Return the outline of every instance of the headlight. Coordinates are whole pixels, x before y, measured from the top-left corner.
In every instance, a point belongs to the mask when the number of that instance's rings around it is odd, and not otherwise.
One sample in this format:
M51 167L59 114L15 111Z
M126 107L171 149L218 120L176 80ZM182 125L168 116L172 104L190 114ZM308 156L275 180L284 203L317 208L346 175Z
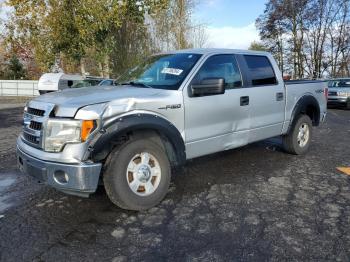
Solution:
M94 121L90 120L54 119L49 119L46 126L44 133L44 150L48 152L60 152L63 148L65 144L70 143L77 143L84 142L87 138L94 128Z

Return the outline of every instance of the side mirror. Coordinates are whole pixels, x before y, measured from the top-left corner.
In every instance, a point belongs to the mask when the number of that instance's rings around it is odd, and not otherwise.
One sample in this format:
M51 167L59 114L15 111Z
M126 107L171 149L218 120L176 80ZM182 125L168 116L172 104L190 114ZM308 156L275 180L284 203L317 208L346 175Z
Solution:
M225 93L225 80L222 78L207 78L209 79L204 79L198 84L192 84L191 87L191 92L192 96L205 96L223 94Z

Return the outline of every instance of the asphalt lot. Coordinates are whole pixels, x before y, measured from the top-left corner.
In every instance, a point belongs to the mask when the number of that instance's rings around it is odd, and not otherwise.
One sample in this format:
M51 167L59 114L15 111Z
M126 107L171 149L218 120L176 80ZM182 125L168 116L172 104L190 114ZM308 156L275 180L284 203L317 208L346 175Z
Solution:
M318 261L327 260L350 261L350 177L336 170L338 166L350 166L350 111L339 109L329 109L327 122L315 130L311 151L305 156L293 156L281 152L279 139L272 139L238 149L199 158L188 162L184 173L176 175L166 199L157 207L145 212L132 212L121 210L110 203L102 187L88 199L68 196L42 185L38 185L30 178L20 174L16 167L15 140L21 129L22 104L8 105L0 105L0 261L164 261L252 261L311 260Z

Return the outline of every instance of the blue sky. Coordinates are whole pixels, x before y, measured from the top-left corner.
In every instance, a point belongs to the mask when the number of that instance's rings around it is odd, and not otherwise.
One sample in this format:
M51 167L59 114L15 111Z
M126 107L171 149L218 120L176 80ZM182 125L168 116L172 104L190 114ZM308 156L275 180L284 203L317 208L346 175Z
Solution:
M207 47L235 48L240 49L247 49L252 41L259 41L260 38L255 26L255 21L257 17L263 13L265 6L266 0L248 0L244 1L240 0L198 0L197 5L194 11L194 20L200 23L204 23L207 27L207 32L208 40Z
M263 13L265 6L266 1L262 0L248 0L244 1L238 0L199 0L194 13L196 20L203 21L209 24L214 27L221 27L226 26L241 27L255 22L255 20L259 15Z

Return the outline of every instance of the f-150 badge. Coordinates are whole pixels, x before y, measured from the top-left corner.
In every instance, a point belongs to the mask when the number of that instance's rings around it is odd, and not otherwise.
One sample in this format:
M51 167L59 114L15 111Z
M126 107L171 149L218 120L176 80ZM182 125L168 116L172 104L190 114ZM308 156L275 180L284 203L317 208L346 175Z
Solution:
M164 107L157 108L160 109L166 109L164 110L173 109L177 109L181 108L181 104L175 104L171 105L167 105Z

